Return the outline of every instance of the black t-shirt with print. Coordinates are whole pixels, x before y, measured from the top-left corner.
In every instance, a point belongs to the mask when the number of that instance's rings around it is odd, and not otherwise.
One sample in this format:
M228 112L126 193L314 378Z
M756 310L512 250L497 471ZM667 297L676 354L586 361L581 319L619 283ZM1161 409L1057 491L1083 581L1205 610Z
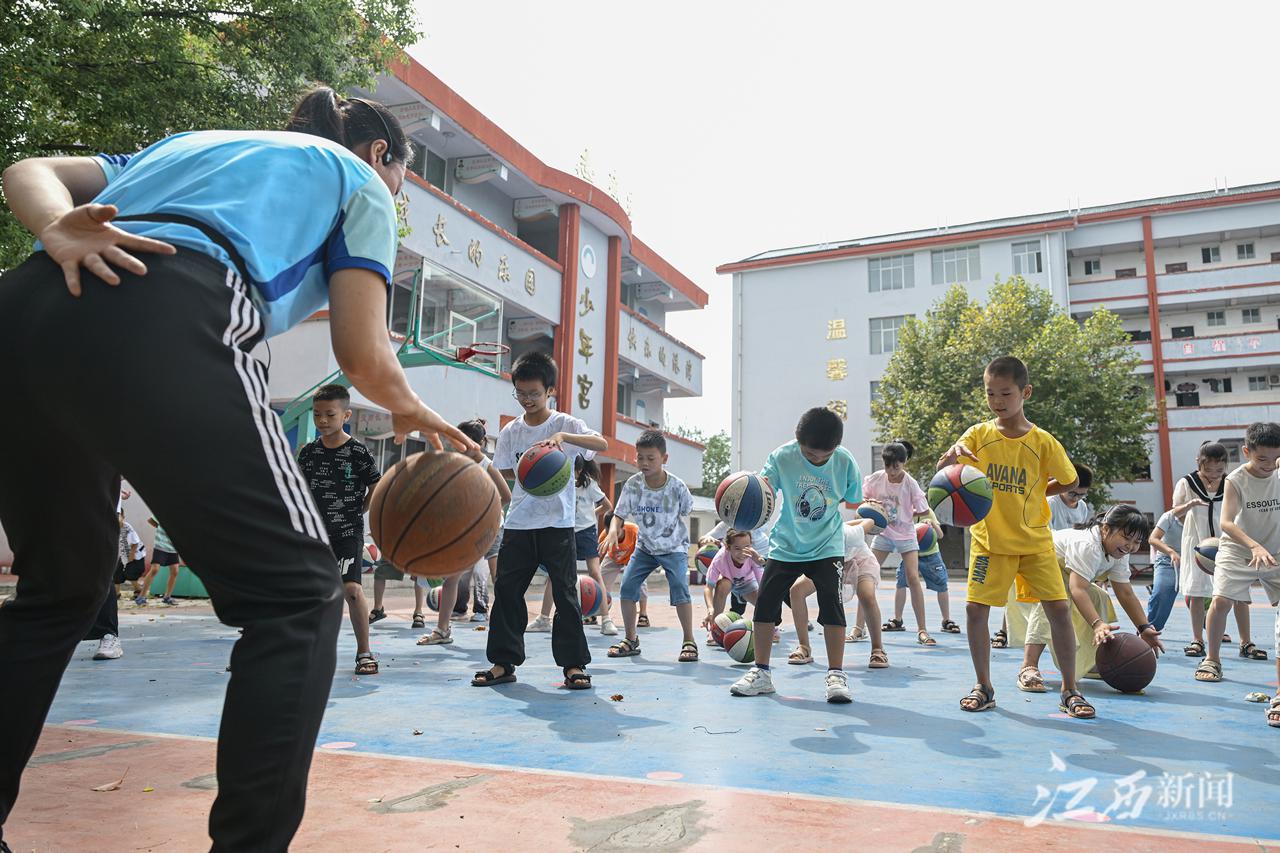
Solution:
M365 445L352 437L337 448L329 448L319 438L301 447L298 456L298 465L307 480L331 541L346 540L363 540L363 503L368 488L378 482L381 476L375 461Z

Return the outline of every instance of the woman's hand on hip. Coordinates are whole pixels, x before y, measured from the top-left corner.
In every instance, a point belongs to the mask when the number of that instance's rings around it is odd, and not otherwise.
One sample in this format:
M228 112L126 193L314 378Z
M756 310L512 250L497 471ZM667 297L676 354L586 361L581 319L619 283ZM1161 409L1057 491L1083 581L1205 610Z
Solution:
M80 267L84 268L113 287L121 282L113 266L138 275L146 275L147 266L130 252L144 252L167 255L175 254L176 249L171 244L129 233L111 224L118 212L115 206L90 203L75 207L52 222L38 234L44 250L62 269L68 289L73 296L79 297L82 292Z

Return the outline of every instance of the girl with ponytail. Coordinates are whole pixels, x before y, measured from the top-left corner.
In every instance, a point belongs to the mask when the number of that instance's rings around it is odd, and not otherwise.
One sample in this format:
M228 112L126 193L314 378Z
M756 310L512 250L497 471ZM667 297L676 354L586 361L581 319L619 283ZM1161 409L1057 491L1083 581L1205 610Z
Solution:
M1129 505L1117 504L1072 528L1053 531L1055 552L1068 590L1076 642L1075 657L1076 670L1086 678L1097 678L1096 663L1097 647L1111 639L1115 611L1110 598L1100 583L1106 580L1114 591L1116 600L1135 626L1138 635L1158 653L1163 651L1158 632L1146 619L1145 611L1130 583L1129 556L1142 548L1151 531L1151 523L1144 513ZM1040 657L1051 638L1049 624L1042 604L1036 604L1028 623L1023 665L1017 679L1018 688L1027 692L1045 692L1044 680L1039 670ZM1094 717L1094 709L1072 685L1064 689L1060 708L1075 717Z

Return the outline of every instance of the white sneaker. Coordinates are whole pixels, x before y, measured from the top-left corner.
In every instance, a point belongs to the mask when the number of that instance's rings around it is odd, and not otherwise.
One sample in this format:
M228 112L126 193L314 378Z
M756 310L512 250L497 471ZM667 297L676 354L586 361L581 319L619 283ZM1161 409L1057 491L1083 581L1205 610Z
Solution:
M826 679L826 694L827 702L832 703L844 704L852 702L852 698L848 685L846 674L842 671L833 670L828 672Z
M123 653L123 649L118 637L113 634L106 634L101 638L98 649L92 658L95 660L110 660L122 658Z
M776 691L772 681L770 672L753 666L747 673L730 687L731 694L739 696L752 696L775 693Z
M552 629L552 621L548 616L539 615L530 623L526 629L527 632L550 632Z
M616 625L613 620L606 616L600 623L600 633L603 635L613 636L618 634L618 630Z

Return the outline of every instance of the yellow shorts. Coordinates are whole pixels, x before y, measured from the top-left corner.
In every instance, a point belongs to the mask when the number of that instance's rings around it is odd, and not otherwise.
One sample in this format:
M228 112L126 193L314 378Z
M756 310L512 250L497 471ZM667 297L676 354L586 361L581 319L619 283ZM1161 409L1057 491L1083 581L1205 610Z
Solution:
M1028 555L987 554L974 545L971 549L967 590L968 601L1003 608L1008 600L1010 587L1017 581L1017 600L1022 601L1066 600L1067 596L1060 567L1054 550Z

